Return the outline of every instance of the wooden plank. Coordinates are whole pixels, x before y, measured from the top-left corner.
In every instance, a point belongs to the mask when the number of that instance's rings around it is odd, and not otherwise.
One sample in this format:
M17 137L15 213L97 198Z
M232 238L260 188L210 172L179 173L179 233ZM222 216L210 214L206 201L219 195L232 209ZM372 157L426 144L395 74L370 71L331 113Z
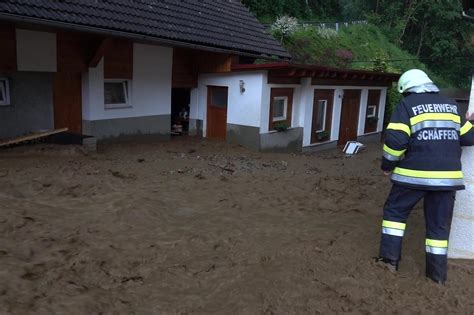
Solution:
M104 58L104 79L133 79L133 42L128 40L122 39L113 39L111 44L109 48L105 51Z
M14 26L10 25L0 24L0 71L17 71L16 46L16 35Z
M93 68L97 67L98 64L111 44L111 40L107 38L105 39L103 39L96 51L91 59L89 63L89 67L93 67Z
M101 40L97 37L76 32L60 31L57 34L57 62L58 72L86 72L93 57L93 55L96 54L94 57L100 61L101 53L97 54L98 49L101 44Z
M75 73L57 72L54 77L53 97L54 101L54 129L63 128L67 127L71 132L82 133L82 82L81 73Z
M52 135L64 132L68 130L68 128L60 128L62 129L57 129L45 132L37 133L19 137L7 140L3 142L0 142L0 147L9 145L16 144L27 141L29 141L46 137Z

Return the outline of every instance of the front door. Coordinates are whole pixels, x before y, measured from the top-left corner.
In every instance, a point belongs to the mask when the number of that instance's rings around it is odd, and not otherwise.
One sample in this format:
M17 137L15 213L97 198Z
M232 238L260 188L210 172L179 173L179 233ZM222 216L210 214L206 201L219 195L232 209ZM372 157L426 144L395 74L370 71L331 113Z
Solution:
M228 88L226 87L208 86L207 111L207 116L206 137L211 138L225 140L226 138L227 113L228 97Z
M54 96L54 123L55 129L68 127L68 131L72 132L81 133L82 131L82 100L81 83L82 85L81 73L65 73L59 72L55 74L54 81L54 88L53 92Z
M360 100L361 96L361 90L344 90L344 95L343 95L341 116L339 136L338 145L344 145L348 141L357 140L357 132L359 117Z
M313 107L313 112L311 132L311 144L330 140L331 127L332 123L332 114L333 108L334 90L332 89L326 89L322 90L315 90L314 94Z

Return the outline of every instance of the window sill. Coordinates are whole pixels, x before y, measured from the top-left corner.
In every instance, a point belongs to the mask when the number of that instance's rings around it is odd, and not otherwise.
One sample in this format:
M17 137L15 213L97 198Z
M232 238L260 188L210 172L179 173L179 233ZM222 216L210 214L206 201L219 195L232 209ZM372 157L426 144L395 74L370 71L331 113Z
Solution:
M106 110L123 109L132 108L132 106L130 105L104 105L104 109Z

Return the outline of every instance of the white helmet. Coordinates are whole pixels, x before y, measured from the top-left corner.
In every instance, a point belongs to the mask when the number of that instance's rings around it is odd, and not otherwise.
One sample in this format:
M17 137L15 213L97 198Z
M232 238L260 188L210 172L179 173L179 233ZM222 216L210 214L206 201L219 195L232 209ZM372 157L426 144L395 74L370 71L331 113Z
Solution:
M424 71L417 69L412 69L403 73L400 78L398 82L398 89L399 93L403 93L409 89L416 86L423 85L421 84L433 83L432 81Z

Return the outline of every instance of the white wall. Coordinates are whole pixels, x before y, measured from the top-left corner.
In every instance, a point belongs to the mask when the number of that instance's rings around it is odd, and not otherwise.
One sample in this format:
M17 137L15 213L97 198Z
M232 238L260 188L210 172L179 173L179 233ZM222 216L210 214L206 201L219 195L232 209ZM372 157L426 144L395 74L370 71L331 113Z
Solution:
M20 29L16 29L17 67L19 71L32 71L55 72L57 71L56 34L52 33L27 30Z
M172 48L140 44L134 44L133 59L133 77L130 83L131 87L129 91L130 103L131 107L125 108L105 109L104 104L104 89L103 58L96 68L89 68L89 72L83 75L83 120L96 120L122 118L146 116L171 114L171 88L172 66Z
M195 119L203 120L203 134L206 135L207 119L207 86L219 86L228 87L228 96L227 123L247 126L260 127L260 115L264 74L263 72L240 72L242 73L219 74L203 74L198 77L198 88L191 91L190 118ZM239 83L240 79L245 82L245 92L241 95Z

